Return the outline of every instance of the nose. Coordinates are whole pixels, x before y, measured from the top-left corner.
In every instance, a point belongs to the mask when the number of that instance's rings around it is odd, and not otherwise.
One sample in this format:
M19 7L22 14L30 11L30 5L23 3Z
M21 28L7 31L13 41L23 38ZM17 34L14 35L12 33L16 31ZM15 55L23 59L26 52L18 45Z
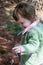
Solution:
M23 24L23 22L20 23Z

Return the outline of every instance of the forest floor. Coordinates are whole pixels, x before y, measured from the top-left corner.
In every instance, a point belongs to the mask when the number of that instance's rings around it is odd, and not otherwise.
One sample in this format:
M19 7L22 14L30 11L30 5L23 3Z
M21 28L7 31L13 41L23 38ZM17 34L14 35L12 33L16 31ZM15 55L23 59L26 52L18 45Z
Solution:
M15 4L13 4L9 2L10 3L6 3L0 4L0 65L12 65L8 62L10 62L10 59L9 59L11 55L11 51L14 46L15 42L15 36L11 35L10 32L12 32L6 29L6 25L11 25L14 21L12 15L13 8L15 7Z

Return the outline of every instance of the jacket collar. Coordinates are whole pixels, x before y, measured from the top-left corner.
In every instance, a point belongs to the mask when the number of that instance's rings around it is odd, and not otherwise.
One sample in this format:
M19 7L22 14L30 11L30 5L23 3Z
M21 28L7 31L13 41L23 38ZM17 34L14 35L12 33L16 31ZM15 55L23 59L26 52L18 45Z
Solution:
M33 27L37 25L40 20L38 19L35 21L30 25L23 30L22 35L23 35Z

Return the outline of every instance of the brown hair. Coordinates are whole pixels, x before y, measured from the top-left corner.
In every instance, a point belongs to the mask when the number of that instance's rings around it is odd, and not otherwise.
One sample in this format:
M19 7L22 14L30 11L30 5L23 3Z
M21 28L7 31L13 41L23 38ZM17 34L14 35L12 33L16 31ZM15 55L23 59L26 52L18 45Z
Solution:
M33 5L30 5L26 2L21 2L17 4L13 12L13 18L17 21L19 18L18 14L22 15L24 18L30 19L32 15L34 18L35 16L35 9Z

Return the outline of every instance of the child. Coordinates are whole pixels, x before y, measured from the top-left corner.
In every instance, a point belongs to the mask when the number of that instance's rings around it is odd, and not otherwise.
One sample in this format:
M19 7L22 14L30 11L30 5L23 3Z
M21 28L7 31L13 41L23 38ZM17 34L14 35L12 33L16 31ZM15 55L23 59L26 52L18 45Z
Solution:
M40 65L43 61L43 24L39 22L41 21L36 17L35 9L33 5L31 3L30 5L26 2L21 2L17 4L13 12L13 16L15 21L19 24L21 25L21 26L24 30L22 32L22 37L23 35L22 40L22 45L14 47L15 48L11 49L17 53L21 53L22 57L22 65Z

